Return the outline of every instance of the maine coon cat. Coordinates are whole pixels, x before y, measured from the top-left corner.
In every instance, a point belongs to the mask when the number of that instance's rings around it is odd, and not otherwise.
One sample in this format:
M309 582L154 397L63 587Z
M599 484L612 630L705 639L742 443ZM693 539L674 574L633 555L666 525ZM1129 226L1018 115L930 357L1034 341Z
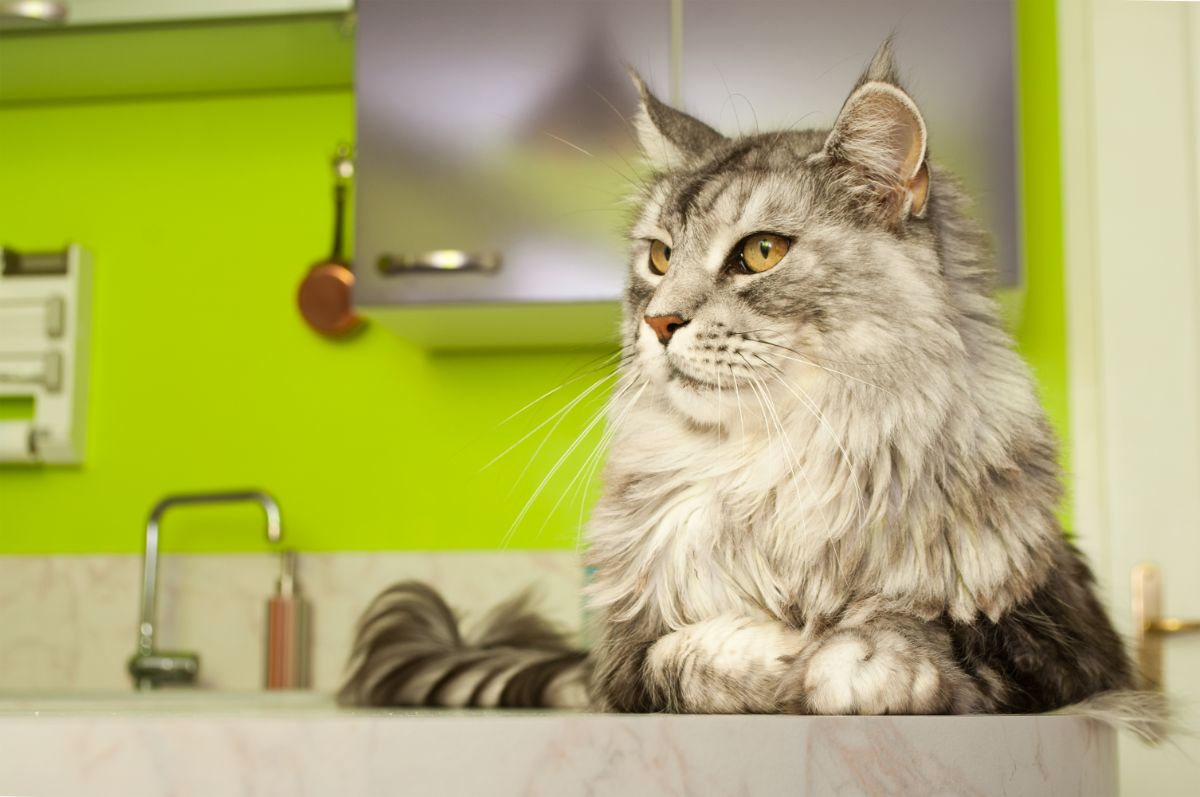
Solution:
M1055 518L1061 492L1056 443L1024 366L997 318L989 250L954 179L930 159L926 126L916 104L902 86L886 43L853 89L831 130L784 131L730 138L657 100L637 78L643 104L635 123L644 154L654 169L629 235L631 252L622 331L626 354L608 411L612 437L602 496L587 530L591 606L599 614L599 640L588 654L575 651L518 602L500 609L474 638L461 637L454 615L430 588L399 584L373 602L361 625L343 701L367 705L576 706L631 712L894 713L1043 712L1090 700L1097 710L1134 694L1130 662L1094 591L1092 576Z

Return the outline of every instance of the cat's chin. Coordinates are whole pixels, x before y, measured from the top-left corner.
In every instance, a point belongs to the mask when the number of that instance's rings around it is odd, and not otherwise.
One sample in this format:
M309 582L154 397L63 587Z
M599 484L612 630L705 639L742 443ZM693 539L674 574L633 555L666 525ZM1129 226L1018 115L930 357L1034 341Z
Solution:
M691 422L698 425L713 428L726 425L738 417L738 408L735 395L728 385L721 390L700 381L673 379L665 385L665 394L671 406Z

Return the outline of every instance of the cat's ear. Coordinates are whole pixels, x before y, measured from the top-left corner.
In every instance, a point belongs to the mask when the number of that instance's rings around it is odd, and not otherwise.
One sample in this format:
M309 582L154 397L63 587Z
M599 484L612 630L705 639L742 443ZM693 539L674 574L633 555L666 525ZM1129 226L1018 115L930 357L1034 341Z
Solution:
M724 140L720 134L702 122L663 103L653 95L639 75L630 68L629 74L640 95L640 106L634 120L634 124L641 149L648 163L657 171L670 171L683 167Z
M844 105L822 151L830 160L850 167L849 178L866 199L889 220L900 221L910 216L923 216L927 207L930 188L930 175L926 157L927 132L923 118L914 101L900 85L889 39L879 50Z

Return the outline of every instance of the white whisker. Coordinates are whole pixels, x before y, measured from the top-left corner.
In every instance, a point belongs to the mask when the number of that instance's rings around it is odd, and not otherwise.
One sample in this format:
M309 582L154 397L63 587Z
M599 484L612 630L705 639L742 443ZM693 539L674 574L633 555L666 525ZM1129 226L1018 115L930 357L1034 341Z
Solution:
M771 372L771 375L803 405L818 421L828 433L840 452L846 464L857 495L864 522L867 514L865 499L865 494L858 478L857 469L846 447L829 421L816 403L801 386L789 384L780 373ZM803 396L796 392L798 389ZM766 361L758 358L769 365Z
M895 393L879 385L833 368L826 367L801 356L797 357L774 353L775 356L809 365L820 369L832 374L840 376L871 387L895 397ZM800 354L793 349L778 344L763 340L748 338L746 339L783 349L796 354Z
M741 438L744 442L746 435L745 424L737 377L733 370L732 364L728 364L731 375L731 379L735 392L735 399L738 409Z
M580 503L578 528L581 532L584 526L583 516L586 505L586 487L593 481L595 472L608 448L618 431L623 421L641 396L642 391L638 392L615 420L611 420L598 443L585 461L578 474L573 478L564 491L564 497L572 488L582 474L584 478L579 482L579 486L574 489L574 495L579 497ZM547 521L554 513L562 499L561 497L548 516ZM614 398L610 405L615 403L619 396Z
M579 374L569 377L558 385L545 392L506 417L496 424L496 428L502 427L537 404L569 386L575 382L603 369L619 358L624 359L624 356L633 356L625 354L623 346L622 349L606 357L594 368Z
M739 353L750 371L752 387L757 383L762 392L766 397L765 408L770 410L773 421L777 427L791 457L790 462L795 462L799 466L800 474L804 479L809 489L826 530L826 538L835 559L836 566L841 570L841 563L833 535L834 529L826 513L822 494L818 491L799 461L799 457L791 447L790 442L782 422L774 408L770 403L766 388L756 376L754 366ZM795 476L795 468L792 468L793 480Z
M599 412L584 428L548 471L527 501L518 515L504 536L501 547L506 547L518 527L534 503L548 483L596 425L605 417L605 413Z
M499 454L494 457L480 468L480 472L485 471L540 430L560 416L568 413L591 393L603 384L617 376L616 371L597 380L573 400L540 423Z

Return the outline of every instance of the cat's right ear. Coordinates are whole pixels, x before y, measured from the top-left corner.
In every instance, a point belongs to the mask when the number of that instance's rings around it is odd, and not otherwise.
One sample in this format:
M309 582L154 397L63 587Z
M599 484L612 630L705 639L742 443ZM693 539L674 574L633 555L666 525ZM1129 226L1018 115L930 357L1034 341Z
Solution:
M661 102L650 91L640 76L630 68L629 74L640 95L640 107L633 121L640 146L647 161L656 171L665 172L681 168L722 142L724 138L717 132L702 122Z

